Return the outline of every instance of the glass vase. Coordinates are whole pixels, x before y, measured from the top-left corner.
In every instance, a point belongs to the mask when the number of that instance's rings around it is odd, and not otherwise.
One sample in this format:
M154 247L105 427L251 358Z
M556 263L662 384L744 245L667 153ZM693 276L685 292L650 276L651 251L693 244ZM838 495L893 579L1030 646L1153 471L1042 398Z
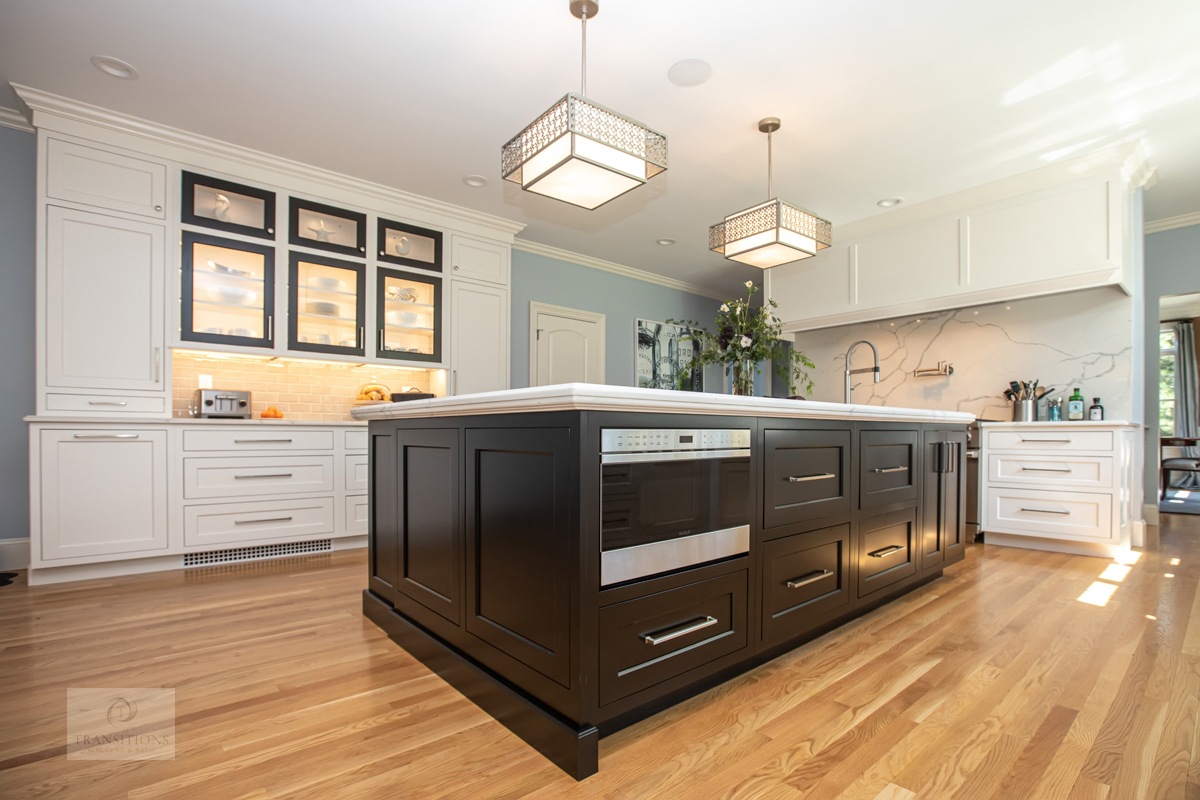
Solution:
M739 363L734 363L731 368L732 382L731 391L733 395L748 396L754 396L754 363L749 360L743 360Z

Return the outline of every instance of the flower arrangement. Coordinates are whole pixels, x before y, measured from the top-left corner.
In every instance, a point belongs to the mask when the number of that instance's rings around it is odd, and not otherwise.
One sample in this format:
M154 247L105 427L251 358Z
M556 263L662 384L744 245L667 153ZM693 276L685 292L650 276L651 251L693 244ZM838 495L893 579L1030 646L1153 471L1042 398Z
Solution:
M692 329L692 333L680 337L700 343L700 352L691 361L689 368L718 364L724 365L726 376L732 375L732 392L738 395L752 395L754 378L762 361L771 359L776 371L787 383L790 395L797 395L797 383L803 387L805 394L811 394L814 385L807 370L816 369L812 361L802 352L789 349L782 337L781 320L772 313L778 304L769 298L761 307L751 309L750 300L758 290L751 280L745 283L747 296L721 304L715 323L718 333L714 334L702 328L698 322L667 320L669 324L681 325Z

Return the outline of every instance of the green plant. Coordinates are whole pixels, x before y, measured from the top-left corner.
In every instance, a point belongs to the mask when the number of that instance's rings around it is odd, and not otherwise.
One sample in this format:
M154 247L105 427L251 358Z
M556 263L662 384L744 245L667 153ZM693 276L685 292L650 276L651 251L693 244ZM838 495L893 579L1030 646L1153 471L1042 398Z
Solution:
M693 332L679 338L699 342L701 351L689 363L689 369L710 365L723 364L727 376L733 375L733 394L749 395L753 393L753 381L761 362L770 359L778 375L787 382L790 394L798 395L797 384L802 386L806 395L811 395L813 384L808 372L816 366L804 353L789 348L783 336L781 320L772 313L778 304L769 298L759 308L752 308L750 302L758 288L750 281L746 281L747 297L723 303L715 320L717 333L711 333L695 321L667 319L667 323L691 328Z

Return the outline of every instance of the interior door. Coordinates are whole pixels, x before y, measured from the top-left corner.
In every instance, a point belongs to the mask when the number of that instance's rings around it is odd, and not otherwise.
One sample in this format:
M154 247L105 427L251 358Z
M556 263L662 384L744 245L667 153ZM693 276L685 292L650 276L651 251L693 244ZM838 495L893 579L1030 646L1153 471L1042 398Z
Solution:
M605 315L569 309L549 309L531 304L531 320L533 349L531 386L543 386L575 382L605 384Z

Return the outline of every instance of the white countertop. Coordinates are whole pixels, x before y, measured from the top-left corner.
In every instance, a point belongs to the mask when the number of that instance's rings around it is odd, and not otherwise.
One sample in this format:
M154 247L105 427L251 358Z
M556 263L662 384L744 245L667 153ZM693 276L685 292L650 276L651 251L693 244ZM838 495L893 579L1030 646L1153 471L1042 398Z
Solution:
M255 419L201 419L189 417L175 417L169 418L141 416L119 416L113 415L109 417L83 416L27 416L22 419L28 423L51 424L154 425L188 425L211 426L227 425L244 426L270 426L363 427L367 423L353 420L325 421L284 419L280 420L253 418Z
M1121 420L1111 420L1093 421L1089 420L1073 421L1054 421L1040 420L1033 422L1025 422L1003 421L998 422L988 421L980 421L980 426L1004 428L1057 427L1088 428L1129 427L1138 428L1139 424Z
M975 416L968 413L865 405L816 402L578 383L546 386L361 407L350 412L358 420L370 420L581 410L724 415L770 417L970 424Z

